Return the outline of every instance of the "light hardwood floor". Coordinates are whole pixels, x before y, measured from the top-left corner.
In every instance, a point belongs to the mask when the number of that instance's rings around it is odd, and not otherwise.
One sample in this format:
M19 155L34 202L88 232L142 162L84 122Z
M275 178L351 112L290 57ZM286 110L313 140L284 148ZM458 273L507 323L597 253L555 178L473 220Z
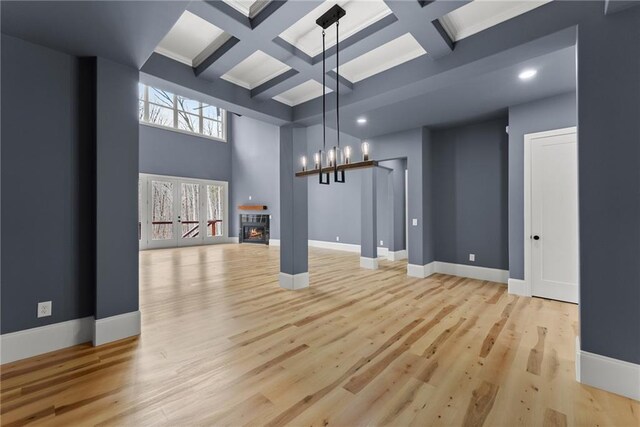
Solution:
M2 425L17 425L32 422L43 425L286 425L344 426L371 425L561 426L566 425L613 426L639 426L639 403L579 384L574 380L575 335L578 327L576 306L553 301L509 296L504 285L443 275L418 280L406 276L406 262L381 261L379 271L360 270L358 255L310 248L310 288L295 292L278 288L279 249L244 244L148 251L140 254L140 292L143 336L95 348L83 345L1 367Z

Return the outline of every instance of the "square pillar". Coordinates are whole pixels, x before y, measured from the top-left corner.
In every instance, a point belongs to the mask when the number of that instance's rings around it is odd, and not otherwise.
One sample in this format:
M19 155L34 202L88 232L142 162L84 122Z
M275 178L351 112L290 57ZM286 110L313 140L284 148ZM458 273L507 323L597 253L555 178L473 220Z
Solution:
M301 168L300 158L306 154L306 129L283 125L280 129L280 211L281 222L280 243L280 271L279 278L280 286L286 289L293 290L309 287L308 264L308 188L307 177L296 177L295 172Z
M377 205L376 168L363 169L362 176L361 209L361 251L360 266L363 268L374 269L378 269L377 250Z

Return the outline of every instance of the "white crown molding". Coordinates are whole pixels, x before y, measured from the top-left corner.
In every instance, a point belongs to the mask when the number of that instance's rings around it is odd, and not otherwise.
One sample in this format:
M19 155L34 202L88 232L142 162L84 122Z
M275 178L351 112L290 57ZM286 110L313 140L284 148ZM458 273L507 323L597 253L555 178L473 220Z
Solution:
M309 287L309 276L308 272L300 273L293 275L281 272L279 274L279 282L281 287L285 289L292 290L296 290L303 289Z
M94 326L93 344L96 346L141 334L141 315L140 311L135 311L96 320Z
M0 363L3 364L50 352L72 346L92 341L93 333L94 317L85 317L24 330L0 335Z
M223 33L219 36L192 60L192 67L198 67L203 62L218 49L231 38L231 35L227 33Z
M378 258L360 257L360 267L362 268L374 270L378 269Z
M155 52L162 55L174 60L182 63L189 66L189 67L193 67L194 61L184 56L175 53L159 46L155 48Z
M528 282L524 280L518 279L509 278L507 284L508 282L508 293L510 294L528 297L532 297L531 288Z
M461 28L447 15L439 19L447 33L453 41L458 41L509 20L532 10L547 3L552 0L541 0L539 1L528 1L517 3L515 1L511 7L486 19L477 21L476 23L465 28ZM450 13L455 15L456 11ZM476 7L475 3L474 5L469 7ZM506 5L510 2L504 2Z
M579 336L576 340L576 380L581 383L608 391L623 396L640 401L640 365L581 350Z

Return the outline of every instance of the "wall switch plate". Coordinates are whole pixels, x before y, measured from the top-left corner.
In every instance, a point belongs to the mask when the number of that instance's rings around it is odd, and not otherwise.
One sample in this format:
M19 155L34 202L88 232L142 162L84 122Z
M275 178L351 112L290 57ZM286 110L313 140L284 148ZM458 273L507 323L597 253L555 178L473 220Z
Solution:
M475 261L475 254L469 254L469 261Z
M380 246L383 246L384 245L383 240L380 240Z
M340 241L340 237L338 236L336 236L336 241L339 242Z
M51 301L48 301L44 302L39 302L38 305L37 316L38 318L43 317L47 317L52 315L52 303Z
M252 196L250 194L249 198L250 202L252 200Z
M412 220L412 224L413 226L417 226L418 224L418 220L417 218L413 218Z

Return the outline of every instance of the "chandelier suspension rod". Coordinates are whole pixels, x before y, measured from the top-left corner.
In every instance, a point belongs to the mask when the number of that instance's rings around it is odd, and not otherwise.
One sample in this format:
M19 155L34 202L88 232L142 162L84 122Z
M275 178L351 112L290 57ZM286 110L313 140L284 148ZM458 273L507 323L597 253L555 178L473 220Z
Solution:
M339 60L339 19L336 23L336 108L337 140L337 144L338 150L340 147L340 114L339 110L340 88ZM336 161L337 159L337 152L336 155Z

